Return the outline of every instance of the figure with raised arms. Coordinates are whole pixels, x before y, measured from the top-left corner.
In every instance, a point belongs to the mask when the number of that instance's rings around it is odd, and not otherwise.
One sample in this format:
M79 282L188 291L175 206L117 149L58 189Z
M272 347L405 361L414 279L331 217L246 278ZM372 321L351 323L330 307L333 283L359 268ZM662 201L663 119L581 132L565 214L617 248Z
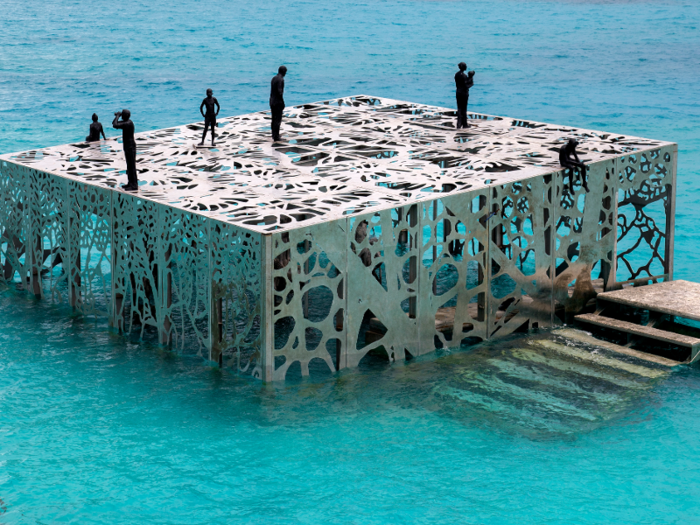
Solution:
M135 128L133 123L130 118L130 111L125 109L120 112L116 112L112 124L114 128L122 130L123 148L127 166L128 183L122 186L123 190L128 191L138 191L138 185L136 167L136 145L134 135Z
M200 145L203 145L208 129L211 128L211 143L213 147L215 144L215 138L216 118L220 110L220 106L217 99L213 95L212 89L207 89L206 93L207 97L203 99L202 103L200 105L200 112L205 120L205 124L201 142ZM206 106L206 113L202 110Z

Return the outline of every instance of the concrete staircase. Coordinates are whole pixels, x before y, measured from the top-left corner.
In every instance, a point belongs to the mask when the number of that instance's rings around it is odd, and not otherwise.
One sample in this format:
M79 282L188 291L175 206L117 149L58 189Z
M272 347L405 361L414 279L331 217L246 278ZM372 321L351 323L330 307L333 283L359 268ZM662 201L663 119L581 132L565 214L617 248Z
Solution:
M660 358L658 362L646 359L644 354L596 339L584 332L572 329L559 329L545 335L522 336L506 344L490 345L460 357L461 366L453 367L449 378L436 384L433 391L436 400L442 409L462 419L467 418L479 422L489 422L507 432L524 433L536 438L552 435L578 435L606 424L609 420L622 416L634 407L658 381L666 379L678 363Z
M691 363L700 357L700 284L679 280L623 289L598 294L596 312L577 315L575 319L578 323L591 327L603 335L621 342L624 346L645 354L649 357L661 357L679 363Z

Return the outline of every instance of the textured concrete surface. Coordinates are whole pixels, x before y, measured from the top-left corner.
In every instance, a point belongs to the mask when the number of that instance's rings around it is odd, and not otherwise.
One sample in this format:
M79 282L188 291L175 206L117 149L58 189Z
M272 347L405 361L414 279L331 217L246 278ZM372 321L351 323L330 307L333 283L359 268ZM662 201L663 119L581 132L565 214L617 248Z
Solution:
M370 211L382 210L548 174L559 172L558 149L570 138L577 139L580 158L589 164L621 157L633 152L671 145L662 141L470 112L471 128L456 130L453 109L361 95L287 107L282 126L283 142L271 142L269 111L219 119L216 148L198 148L204 126L201 122L172 128L136 133L139 197L258 232L287 230ZM1 159L104 189L115 189L124 179L125 162L120 142L112 138L105 141L71 144L5 155Z
M603 348L610 351L626 355L657 364L669 367L679 366L679 362L675 361L659 356L649 354L609 342L597 339L591 335L580 330L568 329L559 329L552 333L580 342Z
M700 321L700 284L682 280L663 282L640 287L632 287L610 292L598 294L599 299L685 318Z
M601 316L594 314L582 314L575 317L577 321L585 322L599 326L612 329L631 334L650 338L669 343L689 347L693 347L700 344L700 339L684 335L653 328L611 318Z

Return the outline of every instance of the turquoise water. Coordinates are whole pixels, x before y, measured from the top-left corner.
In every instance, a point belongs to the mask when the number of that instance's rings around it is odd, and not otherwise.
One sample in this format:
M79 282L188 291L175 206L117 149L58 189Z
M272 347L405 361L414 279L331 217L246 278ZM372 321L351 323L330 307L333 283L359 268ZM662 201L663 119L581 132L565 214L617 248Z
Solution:
M522 341L508 341L389 368L378 362L357 373L264 387L150 345L130 342L64 311L6 291L0 294L0 523L479 523L700 523L700 395L700 374L695 367L654 378L581 360ZM680 143L675 276L700 280L692 210L698 207L700 44L700 4L693 2L336 1L256 2L92 2L4 0L0 12L0 153L83 139L93 110L106 122L115 110L128 106L140 131L198 120L198 106L207 86L213 88L225 115L265 109L269 80L281 62L289 66L286 97L288 105L359 92L440 105L453 104L451 79L457 62L464 59L478 72L470 103L474 110L660 138ZM532 347L549 359L545 364L533 358Z

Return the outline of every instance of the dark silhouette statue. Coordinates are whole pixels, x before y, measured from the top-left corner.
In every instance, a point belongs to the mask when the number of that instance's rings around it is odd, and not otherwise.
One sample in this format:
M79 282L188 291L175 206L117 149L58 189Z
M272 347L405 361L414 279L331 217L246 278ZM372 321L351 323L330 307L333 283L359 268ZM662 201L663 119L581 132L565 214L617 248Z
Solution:
M457 129L470 127L467 118L467 110L469 94L469 90L474 84L473 78L475 73L476 72L472 71L465 73L467 69L467 64L463 62L458 64L459 70L455 75L457 107Z
M576 151L576 147L578 143L575 139L571 138L567 143L560 148L559 153L559 160L561 167L569 170L569 189L572 194L574 191L574 178L576 168L580 169L582 185L586 192L589 192L586 175L586 167L584 163L580 161Z
M270 104L272 120L271 128L273 141L278 141L281 139L280 134L280 127L282 120L283 111L285 107L285 104L283 96L284 90L284 80L287 70L286 66L283 65L278 68L278 74L272 78L271 83Z
M205 126L200 145L203 145L208 128L211 127L211 136L212 146L215 146L215 138L216 118L220 110L220 106L217 99L213 96L213 92L210 88L206 90L207 97L203 99L202 103L200 105L200 112L205 120ZM202 110L206 106L206 113Z
M134 132L135 128L133 123L130 119L130 112L127 108L119 112L115 113L115 117L112 123L114 129L122 129L123 146L127 167L128 184L121 186L126 191L134 191L138 190L138 185L136 167L136 145L134 137Z
M89 135L84 139L88 142L99 141L100 139L100 133L106 141L106 137L104 133L102 124L98 122L98 118L97 114L93 113L92 118L92 122L89 129Z

